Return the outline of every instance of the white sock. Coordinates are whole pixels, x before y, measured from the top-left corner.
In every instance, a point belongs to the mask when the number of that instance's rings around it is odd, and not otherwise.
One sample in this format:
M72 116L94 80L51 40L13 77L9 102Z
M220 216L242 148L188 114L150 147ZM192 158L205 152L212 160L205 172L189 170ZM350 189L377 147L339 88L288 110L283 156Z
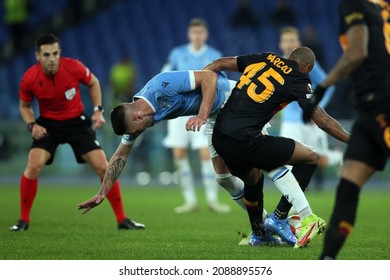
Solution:
M301 219L304 218L312 213L310 206L304 194L297 181L290 170L284 166L275 169L268 173L269 178L273 181L278 190L282 193L287 200L293 205Z
M229 173L224 173L226 174L216 174L216 179L217 183L227 191L231 196L234 201L245 211L247 211L243 201L244 191L244 183L240 178L236 177ZM267 217L268 213L264 208L263 211L263 222Z
M330 166L341 165L343 161L343 153L341 151L335 150L330 150L325 153L325 154L328 158L328 165Z
M179 176L179 182L186 205L187 204L197 204L197 201L193 182L193 178L191 169L188 158L187 157L179 160L175 160L175 163L178 170Z
M244 190L244 182L238 178L229 173L224 173L226 174L216 174L216 180L218 184L226 190L230 194L232 198L240 207L246 211L246 208L243 202Z
M213 204L217 202L218 198L218 185L216 184L215 173L213 167L212 161L210 160L201 160L201 164L202 182L205 188L206 198L208 204Z

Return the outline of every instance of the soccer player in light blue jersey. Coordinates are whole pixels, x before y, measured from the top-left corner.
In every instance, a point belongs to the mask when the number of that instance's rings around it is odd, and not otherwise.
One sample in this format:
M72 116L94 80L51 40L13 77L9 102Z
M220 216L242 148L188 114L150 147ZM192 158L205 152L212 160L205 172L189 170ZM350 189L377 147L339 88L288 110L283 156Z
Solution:
M297 102L292 102L282 111L281 120L281 126L280 135L284 137L288 137L311 146L319 153L320 157L318 167L322 169L331 166L341 166L342 162L342 152L337 150L330 150L329 147L327 134L316 125L313 123L305 124L302 120L302 111ZM296 48L301 46L298 29L294 27L288 26L281 29L280 36L279 47L285 57L286 57ZM317 61L309 75L313 88L326 77L326 74ZM323 98L319 104L319 107L326 108L335 90L334 86L328 88ZM321 184L315 187L321 190Z
M184 204L174 208L175 213L184 213L198 210L199 206L195 191L193 179L193 175L188 156L188 149L190 145L193 150L198 150L199 154L201 170L202 182L205 189L206 199L209 210L219 213L228 213L231 207L218 201L218 187L215 181L212 165L208 148L208 142L205 133L205 127L202 127L200 133L192 133L184 129L185 124L188 120L190 116L184 116L167 121L167 127L168 133L163 142L164 146L171 149L175 165L178 171L180 187L184 198ZM214 60L222 56L221 52L206 44L208 37L208 31L207 24L203 19L195 18L190 21L188 28L188 37L189 43L176 47L170 52L167 62L161 71L200 70Z

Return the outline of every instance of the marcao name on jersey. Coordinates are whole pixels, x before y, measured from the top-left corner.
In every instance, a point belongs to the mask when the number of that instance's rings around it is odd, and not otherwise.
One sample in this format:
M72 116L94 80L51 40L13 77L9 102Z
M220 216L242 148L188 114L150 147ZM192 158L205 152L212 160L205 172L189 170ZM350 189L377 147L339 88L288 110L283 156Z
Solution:
M278 55L273 54L269 54L266 59L275 65L275 66L283 71L283 73L288 74L292 71L292 68L285 64L286 63L277 56Z

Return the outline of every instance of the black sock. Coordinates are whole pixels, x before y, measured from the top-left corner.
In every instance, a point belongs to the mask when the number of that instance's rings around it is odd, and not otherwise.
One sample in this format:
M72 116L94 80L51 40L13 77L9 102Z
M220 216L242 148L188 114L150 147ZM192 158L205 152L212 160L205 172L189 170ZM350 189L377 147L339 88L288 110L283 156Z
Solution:
M292 171L292 172L294 176L298 182L303 192L304 192L308 185L317 167L317 165L311 164L298 164L293 166Z
M320 259L335 259L349 234L351 232L355 222L360 190L358 186L351 182L345 179L341 179L337 189L336 201L327 232L325 237L323 250Z
M265 229L263 225L262 215L263 209L263 192L264 176L263 173L258 182L254 185L249 185L245 184L244 189L244 203L246 207L250 222L252 231L255 235L259 236L263 236L265 232Z
M288 201L283 197L282 197L277 207L274 211L274 215L277 220L279 220L286 219L289 211L289 208L287 211L283 211L283 213L280 209L284 208L283 206L287 204L285 202L286 200L288 204ZM284 198L284 200L282 199Z
M298 164L293 166L292 171L291 171L298 182L303 192L304 191L308 185L313 174L317 167L317 165L309 164ZM292 206L284 196L282 196L274 212L275 216L275 218L279 220L286 219L290 210Z

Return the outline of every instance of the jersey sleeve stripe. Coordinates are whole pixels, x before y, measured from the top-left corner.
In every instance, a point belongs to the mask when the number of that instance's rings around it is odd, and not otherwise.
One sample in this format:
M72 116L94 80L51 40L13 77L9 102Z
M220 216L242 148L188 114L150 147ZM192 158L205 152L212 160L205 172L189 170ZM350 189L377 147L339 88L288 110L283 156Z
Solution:
M194 90L196 88L195 81L195 76L194 71L187 71L189 72L190 86L191 90Z

